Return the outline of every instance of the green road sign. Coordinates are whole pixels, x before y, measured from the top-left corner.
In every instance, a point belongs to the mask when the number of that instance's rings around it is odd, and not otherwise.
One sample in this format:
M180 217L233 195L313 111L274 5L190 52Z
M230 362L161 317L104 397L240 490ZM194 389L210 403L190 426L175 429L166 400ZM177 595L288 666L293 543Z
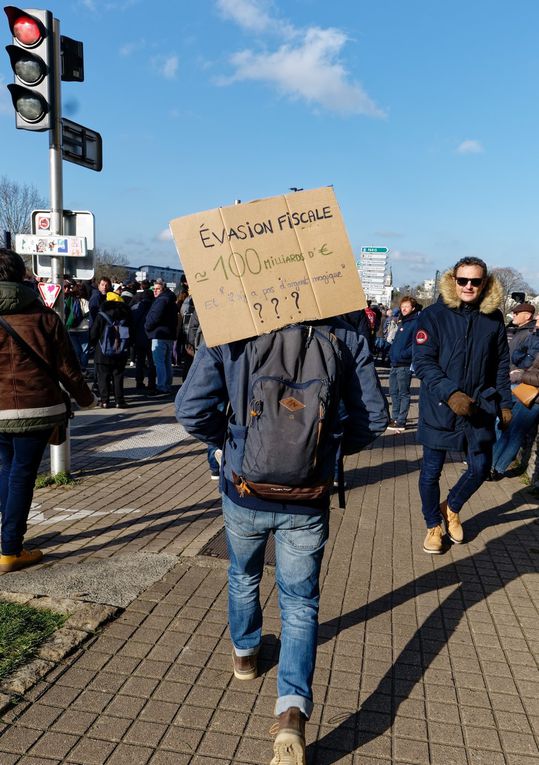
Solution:
M361 248L361 252L364 253L387 253L389 252L389 248L385 247L365 246Z

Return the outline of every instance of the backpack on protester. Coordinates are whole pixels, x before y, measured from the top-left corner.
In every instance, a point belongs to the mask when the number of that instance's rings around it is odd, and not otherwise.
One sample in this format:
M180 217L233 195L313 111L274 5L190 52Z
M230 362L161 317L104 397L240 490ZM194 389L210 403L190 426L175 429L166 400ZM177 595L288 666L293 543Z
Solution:
M108 358L116 358L127 354L129 348L130 334L129 326L127 320L124 318L117 320L113 320L104 311L99 311L99 315L105 320L105 327L99 342L102 354Z
M182 326L185 350L188 355L193 357L198 349L202 338L202 332L193 299L190 295L185 301L186 309L183 317Z
M232 474L239 495L251 494L266 499L286 501L309 501L322 497L333 484L335 467L335 442L340 434L339 417L341 359L336 337L325 329L299 324L255 338L249 371L250 387L248 411L244 413L245 433L244 449L240 475Z

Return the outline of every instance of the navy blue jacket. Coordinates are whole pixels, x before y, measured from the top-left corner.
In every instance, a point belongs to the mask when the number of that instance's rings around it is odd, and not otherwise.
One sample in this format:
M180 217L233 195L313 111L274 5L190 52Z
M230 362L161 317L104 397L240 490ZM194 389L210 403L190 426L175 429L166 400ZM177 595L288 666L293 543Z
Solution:
M145 324L145 328L148 338L153 339L158 339L175 340L177 332L178 313L175 294L167 288L166 288L154 299L146 317Z
M413 353L414 371L421 381L417 438L421 444L435 449L464 450L467 444L474 451L480 451L495 440L495 421L500 408L512 408L509 374L509 354L503 316L499 308L503 294L503 287L495 277L490 276L478 306L470 306L460 302L457 296L453 277L449 271L441 279L441 294L437 302L423 310L418 318ZM462 391L476 400L476 410L471 417L461 417L454 414L446 402L455 391Z
M412 362L412 352L417 320L419 315L416 310L406 316L402 316L399 320L396 334L390 348L389 356L392 367L411 366Z
M176 417L191 435L209 445L223 449L222 486L226 492L232 481L232 471L241 476L243 453L241 446L245 438L250 390L249 369L254 347L253 338L209 348L203 343L198 350L186 380L178 392L176 399ZM333 331L337 337L342 356L341 393L346 412L340 423L342 430L342 450L345 455L360 451L385 430L388 421L387 406L365 338L340 319L334 318L312 324ZM320 512L320 505L317 509L250 498L246 496L241 504L257 509L269 509L275 512ZM335 433L334 452L329 458L334 465L340 439ZM240 505L238 496L231 495L233 501ZM232 414L231 418L226 411L229 403ZM277 331L286 332L286 328Z
M539 353L539 329L535 329L533 332L529 332L527 337L513 352L511 358L512 363L516 368L527 369L532 365Z
M150 290L145 290L134 295L129 305L133 320L134 336L134 346L141 348L147 346L150 341L145 328L145 322L150 309L153 303L154 299Z

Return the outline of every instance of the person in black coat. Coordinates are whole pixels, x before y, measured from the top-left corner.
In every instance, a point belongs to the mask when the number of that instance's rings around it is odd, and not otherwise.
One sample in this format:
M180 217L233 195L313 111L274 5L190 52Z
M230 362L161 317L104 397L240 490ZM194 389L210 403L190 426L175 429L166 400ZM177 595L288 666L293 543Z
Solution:
M147 315L144 326L147 334L151 341L152 352L157 374L157 383L156 390L160 393L169 394L172 390L173 373L172 362L173 345L176 338L177 330L178 312L175 295L162 280L156 280L154 287L154 300Z
M133 321L133 344L135 367L136 390L144 390L151 395L155 393L156 383L156 368L153 359L151 348L151 341L147 334L145 327L145 321L154 300L153 294L149 288L136 291L129 305ZM144 386L145 365L148 369L148 387Z
M464 539L459 513L463 505L477 490L488 476L491 468L496 419L499 415L501 429L510 423L512 403L509 374L509 354L503 315L499 309L503 296L503 287L495 275L489 275L486 264L477 257L463 258L441 278L439 300L422 311L417 320L413 352L414 371L421 381L417 438L423 447L419 486L427 532L423 547L424 552L438 554L443 550L442 519L451 541L459 545ZM439 481L447 451L466 451L467 468L441 504Z
M133 332L133 323L131 313L129 308L117 293L109 292L96 315L90 330L90 342L95 345L95 364L97 385L101 408L108 408L111 390L113 389L116 408L125 408L126 404L124 396L123 383L124 373ZM109 340L109 346L114 345L113 352L109 353L107 345L107 336ZM113 333L106 331L113 323ZM114 343L110 342L114 337Z

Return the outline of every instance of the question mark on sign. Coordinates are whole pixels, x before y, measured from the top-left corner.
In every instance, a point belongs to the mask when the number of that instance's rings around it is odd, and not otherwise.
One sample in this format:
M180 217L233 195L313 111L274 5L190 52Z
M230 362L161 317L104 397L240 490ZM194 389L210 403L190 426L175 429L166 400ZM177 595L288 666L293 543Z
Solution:
M279 299L275 297L271 299L272 304L274 304L274 305L276 316L279 319L278 309Z
M254 303L253 306L258 312L260 322L263 323L263 321L261 318L262 309L263 307L261 303L257 302L258 303Z
M296 308L300 314L301 312L301 310L299 308L299 292L295 291L291 293L291 296L295 297Z

